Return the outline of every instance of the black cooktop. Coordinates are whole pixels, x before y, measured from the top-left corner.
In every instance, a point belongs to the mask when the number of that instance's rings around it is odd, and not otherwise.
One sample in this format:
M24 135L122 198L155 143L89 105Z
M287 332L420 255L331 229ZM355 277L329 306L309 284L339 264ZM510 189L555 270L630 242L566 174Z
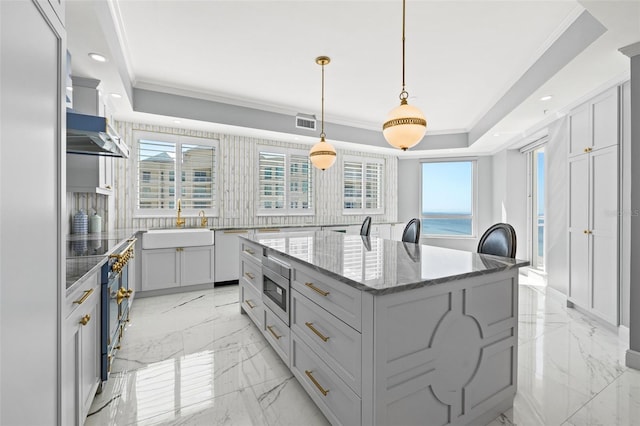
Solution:
M91 238L84 239L75 237L73 241L67 241L67 250L66 257L71 258L89 256L101 256L111 252L117 247L120 242L121 241L108 239L89 239Z

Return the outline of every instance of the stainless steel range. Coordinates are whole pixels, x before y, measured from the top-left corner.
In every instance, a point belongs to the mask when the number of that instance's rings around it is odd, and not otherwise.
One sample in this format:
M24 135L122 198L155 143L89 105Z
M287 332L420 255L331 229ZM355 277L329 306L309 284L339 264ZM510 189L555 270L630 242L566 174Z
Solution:
M129 300L133 293L133 289L129 289L128 263L133 257L136 238L128 240L113 254L109 255L109 261L102 267L101 284L101 308L102 314L101 329L101 381L107 380L116 351L120 348L120 341L124 331L124 327L129 315Z

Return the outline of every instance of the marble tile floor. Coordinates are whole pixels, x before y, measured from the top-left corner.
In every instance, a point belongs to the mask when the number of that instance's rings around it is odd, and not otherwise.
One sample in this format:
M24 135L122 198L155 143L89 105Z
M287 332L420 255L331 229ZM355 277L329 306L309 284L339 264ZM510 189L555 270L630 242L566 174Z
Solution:
M239 314L237 284L208 290L135 300L121 350L114 361L110 378L92 404L86 425L254 425L275 426L328 425L325 418L246 315ZM518 391L512 408L493 421L489 426L510 425L640 425L640 372L624 366L628 337L598 323L572 309L568 309L563 299L539 286L521 284L519 303L519 346Z

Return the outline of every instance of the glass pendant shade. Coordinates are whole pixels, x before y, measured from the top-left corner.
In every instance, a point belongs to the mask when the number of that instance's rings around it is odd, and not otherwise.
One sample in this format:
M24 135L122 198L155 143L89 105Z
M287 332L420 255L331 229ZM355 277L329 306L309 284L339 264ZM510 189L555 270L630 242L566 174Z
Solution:
M414 146L420 142L426 131L427 122L424 115L419 109L408 104L406 100L402 100L401 104L390 112L383 126L383 135L389 144L399 149L406 150Z
M336 150L332 145L325 141L324 137L321 137L321 140L311 148L309 155L311 161L314 167L323 170L330 168L336 161Z

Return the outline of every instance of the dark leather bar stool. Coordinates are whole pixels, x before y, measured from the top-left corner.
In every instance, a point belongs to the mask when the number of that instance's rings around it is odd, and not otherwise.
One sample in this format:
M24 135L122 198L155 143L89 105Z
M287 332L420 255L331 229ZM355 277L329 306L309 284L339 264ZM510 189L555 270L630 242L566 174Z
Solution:
M371 220L372 220L370 216L367 216L364 220L361 226L360 233L361 236L368 236L370 235L371 225Z
M516 233L514 229L511 225L504 223L498 223L491 226L480 238L477 250L478 253L495 255L504 257L515 258L517 243Z
M408 242L418 244L420 240L420 229L421 227L420 220L416 218L411 219L403 230L402 239L403 242Z

